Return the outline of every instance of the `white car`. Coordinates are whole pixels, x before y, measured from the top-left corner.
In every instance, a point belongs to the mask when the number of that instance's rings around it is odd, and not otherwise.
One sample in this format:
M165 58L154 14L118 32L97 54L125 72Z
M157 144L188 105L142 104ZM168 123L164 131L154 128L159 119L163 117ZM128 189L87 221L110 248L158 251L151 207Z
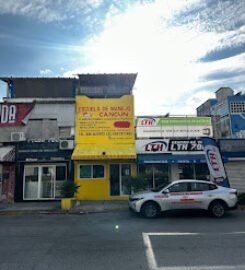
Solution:
M235 209L237 205L237 193L236 189L222 187L215 184L213 182L201 180L177 180L164 187L161 187L148 191L136 193L129 197L129 207L134 211L143 214L147 218L155 218L160 212L169 210L190 209L200 209L209 211L214 217L223 217L227 209Z

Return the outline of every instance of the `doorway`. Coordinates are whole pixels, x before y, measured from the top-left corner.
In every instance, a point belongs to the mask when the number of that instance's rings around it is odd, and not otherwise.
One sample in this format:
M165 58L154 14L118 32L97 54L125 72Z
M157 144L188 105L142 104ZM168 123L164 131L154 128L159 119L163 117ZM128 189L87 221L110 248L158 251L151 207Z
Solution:
M24 168L23 194L23 200L50 199L60 198L60 190L63 182L67 179L66 174L66 164L59 164L55 165L26 165Z
M126 186L124 182L125 177L127 176L131 176L131 164L110 164L110 196L115 196L128 195L128 191Z

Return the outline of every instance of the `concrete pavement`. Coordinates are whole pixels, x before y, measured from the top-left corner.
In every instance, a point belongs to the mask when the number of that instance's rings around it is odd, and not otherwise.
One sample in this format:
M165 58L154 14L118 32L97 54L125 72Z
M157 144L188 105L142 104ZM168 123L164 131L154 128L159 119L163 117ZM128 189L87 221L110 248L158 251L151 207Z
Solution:
M0 203L0 215L5 215L10 214L14 215L29 214L79 214L94 213L107 212L124 211L128 211L128 201L109 201L102 200L98 201L75 201L72 209L68 210L61 210L61 201L54 201L24 202L16 202L12 204L8 204ZM239 206L239 210L245 210L245 206Z
M127 201L75 201L73 209L67 210L61 210L61 201L42 201L38 202L16 202L12 204L8 204L0 203L0 215L13 214L65 214L69 213L72 214L95 213L103 212L118 211L125 211L128 209L128 205Z

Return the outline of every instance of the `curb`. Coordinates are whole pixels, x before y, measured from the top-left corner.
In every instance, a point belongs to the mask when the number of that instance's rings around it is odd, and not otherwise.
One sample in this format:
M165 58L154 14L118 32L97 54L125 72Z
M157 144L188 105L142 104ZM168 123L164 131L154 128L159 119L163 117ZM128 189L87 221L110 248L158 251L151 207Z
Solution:
M0 210L0 216L10 216L29 215L64 215L71 214L69 215L75 214L79 215L92 214L100 213L113 212L121 212L129 210L128 209L128 208L123 207L125 208L120 207L122 208L104 209L80 209L60 210L56 210L58 209L50 210L45 209L31 210L22 210L24 209L18 210Z

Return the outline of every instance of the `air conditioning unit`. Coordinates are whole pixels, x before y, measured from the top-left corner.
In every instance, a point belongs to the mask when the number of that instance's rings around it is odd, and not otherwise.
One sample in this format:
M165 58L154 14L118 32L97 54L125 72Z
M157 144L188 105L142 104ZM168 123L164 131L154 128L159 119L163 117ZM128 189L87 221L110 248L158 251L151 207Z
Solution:
M64 150L73 149L74 147L74 140L60 140L59 145L59 149Z
M11 141L16 142L20 141L24 141L26 140L24 132L11 132Z

